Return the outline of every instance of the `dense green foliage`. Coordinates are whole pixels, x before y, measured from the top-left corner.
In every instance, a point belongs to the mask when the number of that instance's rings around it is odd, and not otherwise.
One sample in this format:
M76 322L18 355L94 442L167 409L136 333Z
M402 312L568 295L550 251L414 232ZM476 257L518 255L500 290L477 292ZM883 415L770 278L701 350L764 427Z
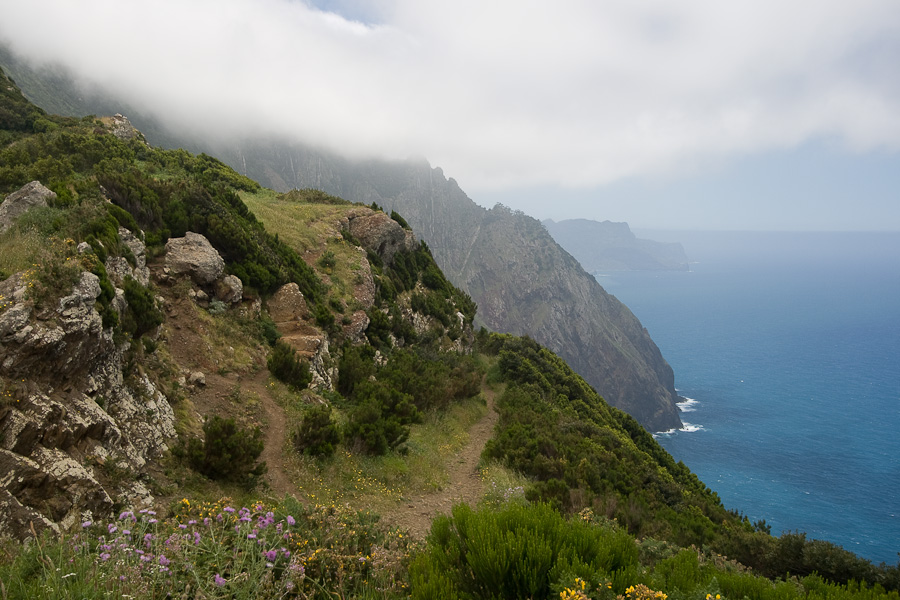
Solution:
M751 524L746 518L724 508L717 495L706 487L684 464L675 461L632 417L604 403L600 397L557 356L530 339L498 334L478 336L483 350L498 356L496 376L509 383L497 403L500 416L497 435L489 443L484 453L535 480L526 497L547 502L569 513L586 507L618 522L634 535L668 540L679 545L709 547L768 576L805 575L815 573L839 584L855 580L897 587L899 571L894 567L878 567L828 542L806 540L804 535L794 534L771 537L763 524Z
M304 414L298 429L293 436L294 446L300 452L307 455L328 457L333 455L340 440L340 430L332 418L332 407L324 404L311 407Z
M452 517L438 516L432 524L428 548L411 566L410 573L413 586L413 598L465 598L490 600L496 598L549 598L575 577L589 579L612 574L637 564L638 550L632 537L620 530L600 528L579 520L565 520L557 511L546 505L525 506L513 504L497 510L474 510L464 505L454 507Z
M577 600L626 600L713 599L791 600L803 598L857 600L900 597L896 591L887 592L878 583L873 586L851 582L845 586L829 583L819 574L800 574L802 578L776 582L747 572L734 563L725 562L718 556L647 540L639 543L615 524L586 511L567 520L549 506L512 504L498 509L483 508L476 511L464 505L454 507L451 517L437 517L432 524L428 547L414 561L410 568L413 598L459 598L474 599L517 598Z
M267 368L276 378L297 390L305 389L309 384L312 378L308 364L297 356L296 351L286 342L278 340L275 345L267 360Z
M214 414L203 426L204 436L203 441L196 438L190 439L181 451L192 468L212 479L237 483L251 489L255 486L259 479L266 471L266 465L257 461L263 449L262 433L257 426L252 432L242 428L232 419L224 419Z

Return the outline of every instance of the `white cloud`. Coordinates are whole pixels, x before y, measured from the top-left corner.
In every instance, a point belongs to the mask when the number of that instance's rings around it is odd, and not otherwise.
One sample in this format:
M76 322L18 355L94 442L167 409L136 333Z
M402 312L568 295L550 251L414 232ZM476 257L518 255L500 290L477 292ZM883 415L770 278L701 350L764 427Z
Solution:
M0 0L0 37L36 61L61 62L89 81L119 89L131 103L185 127L194 127L220 136L264 132L321 144L344 153L393 156L424 155L473 190L536 184L592 186L631 176L664 172L730 155L790 147L815 138L833 138L858 151L900 148L900 19L895 0L792 0L572 1L553 3L518 0L433 2L388 0L367 9L374 24L362 24L293 0L81 0Z

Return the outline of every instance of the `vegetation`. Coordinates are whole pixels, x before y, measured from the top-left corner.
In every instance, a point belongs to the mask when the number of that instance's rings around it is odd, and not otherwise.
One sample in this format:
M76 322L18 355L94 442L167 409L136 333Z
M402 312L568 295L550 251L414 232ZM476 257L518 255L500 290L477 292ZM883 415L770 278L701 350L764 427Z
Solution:
M377 292L364 345L345 344L338 359L337 392L310 399L309 372L268 318L237 317L232 311L198 311L196 321L209 329L205 341L221 372L254 366L253 354L234 339L249 337L261 348L273 347L266 362L278 381L268 383L284 409L309 507L289 499L280 504L183 501L160 513L125 511L114 521L87 524L60 538L42 537L29 546L5 546L0 554L0 596L16 598L186 597L293 598L489 598L512 597L620 600L789 600L795 598L839 600L899 599L900 569L874 565L837 547L794 532L773 538L765 527L724 508L716 495L682 464L674 461L633 418L609 406L558 357L528 338L480 332L475 356L443 351L471 325L476 309L470 298L447 282L425 244L397 255L389 266L372 253L365 265L353 239L332 228L349 203L310 189L279 195L241 176L209 156L148 148L141 139L118 140L93 118L67 119L46 115L6 86L0 86L0 193L38 178L59 194L54 206L30 212L0 238L0 277L22 271L37 304L54 302L87 269L100 278L103 323L137 339L163 321L152 292L129 278L122 284L130 308L120 316L110 308L115 294L102 262L108 255L130 257L117 229L146 230L151 252L171 237L192 229L207 236L227 260L228 269L261 294L294 280L311 304L316 322L335 337L339 329L334 314L360 310L352 294L370 265ZM375 515L348 510L349 502L397 507L409 496L447 485L446 465L465 444L466 432L487 410L480 393L485 382L494 387L500 423L484 454L482 476L492 481L479 508L461 506L434 521L426 547L411 545L406 533L380 526ZM202 435L176 447L175 454L209 479L252 489L264 472L261 431L213 414L204 424ZM11 408L22 396L18 381L1 379L0 404ZM416 332L409 311L432 317L432 329ZM157 342L132 345L131 355L143 358ZM299 257L311 251L322 278ZM73 246L85 240L94 252L77 256Z
M270 372L281 381L298 390L302 390L308 386L312 378L308 364L298 358L296 352L288 343L278 340L275 345L267 360L267 365Z
M224 419L214 414L203 426L204 437L202 441L196 438L190 439L181 451L192 468L212 479L233 482L250 489L256 486L260 478L266 471L266 465L257 461L263 449L260 428L256 428L251 432L239 427L233 419Z

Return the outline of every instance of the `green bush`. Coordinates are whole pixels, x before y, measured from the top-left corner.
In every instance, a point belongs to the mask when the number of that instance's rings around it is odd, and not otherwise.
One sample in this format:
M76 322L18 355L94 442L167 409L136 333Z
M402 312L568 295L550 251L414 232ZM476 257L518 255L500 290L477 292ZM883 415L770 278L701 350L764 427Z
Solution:
M408 439L410 423L418 422L421 418L410 396L378 382L363 381L357 384L354 396L358 404L351 410L345 430L345 439L356 446L362 452L373 455L381 455L395 449Z
M238 483L250 489L254 487L267 470L265 463L256 463L263 449L262 433L258 427L251 431L240 428L232 418L224 419L214 414L203 426L204 437L202 441L195 438L189 441L184 451L189 464L194 469L212 479Z
M567 520L547 505L510 504L500 510L483 508L476 511L465 505L453 507L452 517L440 516L433 521L427 550L416 558L410 568L413 599L455 597L477 599L512 598L546 599L559 596L558 587L572 578L593 579L636 568L638 564L638 551L633 539L621 530L597 527L578 518Z
M279 380L298 390L305 389L311 381L312 377L307 363L298 358L294 349L288 343L278 340L275 345L267 360L267 366L270 372Z
M131 277L126 277L123 283L124 295L129 307L125 312L121 320L123 328L137 338L159 326L164 320L163 314L156 306L155 298L150 290Z
M298 451L307 455L328 457L333 455L336 447L340 442L340 433L338 427L332 419L332 408L328 405L317 405L306 411L302 418L300 425L293 438L294 444Z

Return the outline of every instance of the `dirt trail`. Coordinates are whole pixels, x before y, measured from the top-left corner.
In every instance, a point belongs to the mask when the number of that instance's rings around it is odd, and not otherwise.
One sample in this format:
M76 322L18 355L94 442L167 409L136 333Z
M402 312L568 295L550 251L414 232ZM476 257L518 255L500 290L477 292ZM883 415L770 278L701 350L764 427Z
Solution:
M499 416L495 409L495 392L485 388L484 392L487 403L487 412L469 431L469 440L463 448L448 466L449 481L441 490L433 493L414 496L393 510L384 512L384 519L391 524L408 529L415 538L423 539L429 531L432 520L439 514L449 514L454 504L462 502L472 505L476 504L482 497L485 486L477 471L480 456L487 442L491 438Z

